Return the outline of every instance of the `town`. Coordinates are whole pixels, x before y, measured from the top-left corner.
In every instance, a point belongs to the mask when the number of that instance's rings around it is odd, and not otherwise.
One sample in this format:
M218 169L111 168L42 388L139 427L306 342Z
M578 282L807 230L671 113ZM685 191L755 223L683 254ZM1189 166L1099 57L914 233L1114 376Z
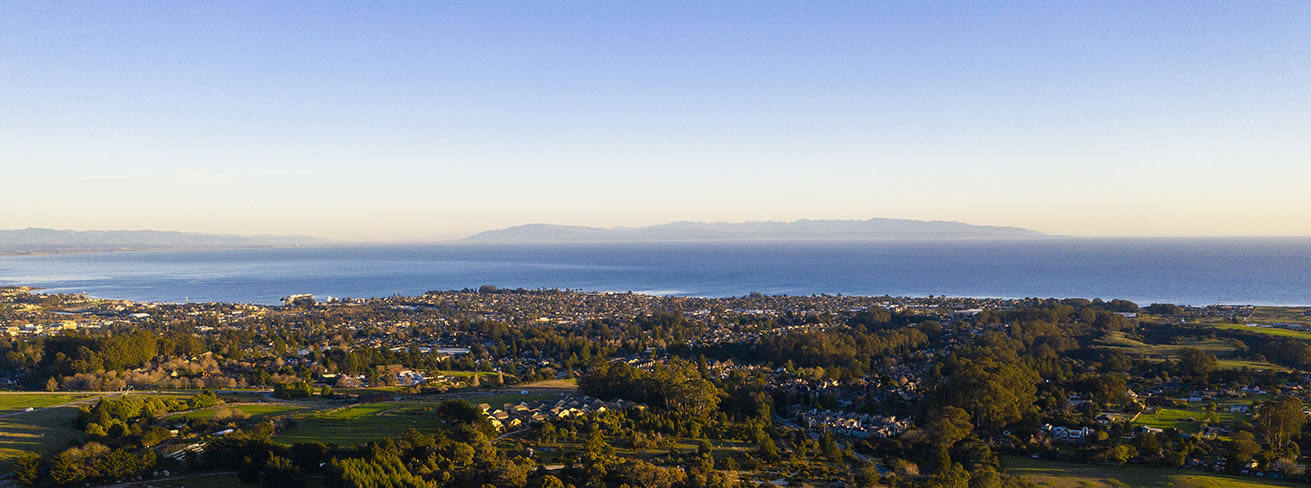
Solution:
M15 287L0 289L0 385L0 451L16 485L63 486L133 482L175 487L236 471L243 482L278 485L370 486L378 475L400 486L751 486L1030 486L1050 479L1027 474L1093 466L1113 477L1137 469L1162 477L1291 483L1305 481L1306 382L1311 379L1311 315L1304 309L1240 306L1192 307L1095 300L868 297L834 295L701 298L486 287L367 299L289 295L277 306L222 303L139 303ZM478 453L473 459L436 452L432 446ZM33 435L47 440L38 445L21 441Z

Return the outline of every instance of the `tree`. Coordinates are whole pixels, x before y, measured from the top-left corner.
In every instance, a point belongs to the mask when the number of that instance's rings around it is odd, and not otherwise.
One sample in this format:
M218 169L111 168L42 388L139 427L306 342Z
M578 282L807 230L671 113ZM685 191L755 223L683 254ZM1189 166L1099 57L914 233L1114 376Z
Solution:
M313 393L312 385L307 382L302 381L294 383L278 383L274 385L274 397L281 399L292 399L309 398Z
M540 488L565 488L565 484L558 478L552 475L544 475L540 482Z
M1020 420L1024 413L1031 409L1036 399L1038 376L1033 370L1021 364L997 362L990 359L965 359L938 389L938 404L956 406L969 413L975 426L999 429Z
M403 488L431 488L433 485L422 478L410 472L395 453L378 455L371 459L348 458L335 460L329 464L324 484L330 488L371 488L380 487Z
M946 406L935 410L929 414L926 427L934 443L943 448L949 448L966 437L973 431L974 427L970 422L970 415L962 409L950 406Z
M290 459L270 454L259 474L259 481L262 488L301 488L305 486L305 478L299 467L294 464Z
M12 470L15 481L20 485L26 487L33 487L37 485L41 478L40 473L40 467L41 457L35 454L28 453L19 458L13 465Z
M969 488L969 484L970 476L967 470L959 463L947 463L934 473L930 479L927 486L934 488Z
M842 460L842 451L836 442L831 432L826 430L821 437L821 449L825 458L832 462L836 462Z
M1208 381L1209 375L1218 369L1218 360L1216 356L1196 348L1185 348L1181 353L1179 363L1181 374L1185 375L1193 380L1204 384Z
M1239 431L1232 436L1232 440L1229 444L1229 456L1236 465L1242 465L1252 460L1254 455L1261 451L1261 447L1252 433L1245 431Z
M487 436L495 435L496 429L479 408L463 400L457 399L451 399L438 404L436 411L437 415L449 423L467 426Z
M867 488L875 486L879 484L881 477L876 464L872 462L866 461L856 466L853 472L853 478L856 485L863 488Z
M669 488L675 481L674 475L668 470L645 461L635 459L625 462L614 467L607 477L618 483L624 483L636 488Z
M1137 449L1130 445L1124 444L1117 444L1106 448L1099 453L1097 457L1103 461L1115 464L1123 464L1137 455Z
M1093 400L1102 405L1116 403L1124 400L1128 390L1127 385L1127 376L1122 373L1110 373L1106 374L1101 374L1091 377L1086 383L1088 390L1091 395Z
M1183 308L1177 305L1172 304L1154 303L1142 309L1151 314L1172 316L1181 314L1183 312Z
M1307 420L1303 410L1302 402L1295 397L1283 396L1261 404L1257 409L1255 422L1269 445L1274 449L1282 449L1295 435L1301 431Z
M775 444L771 437L763 434L758 442L758 450L759 456L767 462L776 462L780 458Z

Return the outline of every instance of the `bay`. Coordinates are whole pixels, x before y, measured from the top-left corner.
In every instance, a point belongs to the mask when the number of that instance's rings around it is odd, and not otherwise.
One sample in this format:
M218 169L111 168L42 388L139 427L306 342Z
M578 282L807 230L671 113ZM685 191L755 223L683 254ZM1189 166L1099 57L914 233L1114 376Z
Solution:
M367 297L420 294L428 290L474 288L487 284L505 288L553 288L695 296L739 296L754 292L796 295L826 294L924 296L1123 298L1140 303L1296 305L1311 304L1311 238L1044 238L1040 239L855 242L729 242L520 245L379 245L209 251L65 254L0 257L0 284L43 287L45 292L84 293L104 298L167 302L212 301L270 304L289 294L312 293L319 297Z

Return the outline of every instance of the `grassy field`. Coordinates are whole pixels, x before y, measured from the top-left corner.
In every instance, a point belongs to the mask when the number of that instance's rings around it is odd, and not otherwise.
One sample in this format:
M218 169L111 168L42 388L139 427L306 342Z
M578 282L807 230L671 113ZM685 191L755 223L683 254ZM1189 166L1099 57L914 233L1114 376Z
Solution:
M1256 323L1294 323L1311 325L1311 309L1303 307L1256 307L1250 317L1248 317L1248 321Z
M265 404L222 405L172 416L177 418L188 419L198 418L207 419L211 417L221 408L225 407L239 410L249 415L253 419L265 417L298 413L310 410L308 406L290 403L269 403Z
M1096 341L1096 347L1113 349L1128 355L1148 359L1156 359L1177 358L1185 349L1194 348L1216 355L1219 359L1218 366L1222 369L1241 369L1246 368L1285 371L1289 369L1267 362L1254 361L1232 358L1238 352L1235 345L1224 339L1204 339L1168 344L1148 344L1125 337L1123 333L1111 332ZM1209 327L1228 325L1245 329L1260 329L1234 324L1204 324ZM1274 329L1284 332L1293 332L1280 329Z
M1140 414L1131 424L1160 428L1175 428L1182 432L1192 434L1197 433L1207 414L1202 408L1194 409L1158 408L1153 412ZM1229 412L1222 407L1217 412L1221 424L1230 424L1245 421L1246 417L1241 414Z
M59 407L0 418L0 472L7 472L11 464L26 452L44 454L65 449L71 441L81 439L82 433L72 428L76 413L76 407Z
M479 372L465 371L443 370L439 370L437 371L433 371L434 374L458 378L466 380L476 375L480 376L480 380L485 380L495 376L499 373L491 372Z
M1224 330L1232 330L1274 336L1278 337L1311 340L1311 332L1291 330L1282 328L1270 327L1260 327L1248 326L1243 324L1223 323L1210 323L1206 324L1199 324L1212 328ZM1262 323L1270 323L1268 322L1259 322Z
M1120 466L1088 465L1037 460L1022 457L1006 456L1003 460L1003 468L1007 473L1023 477L1041 486L1056 488L1101 488L1124 487L1147 488L1253 488L1302 486L1295 484L1224 475L1213 474L1196 471L1138 466Z
M485 403L489 405L492 409L497 409L502 408L504 404L509 403L516 404L520 402L534 402L546 400L552 400L558 397L557 395L535 394L495 394L487 396L469 396L463 399L474 405Z
M444 428L444 424L430 410L435 404L431 402L402 401L398 402L383 402L359 405L297 417L299 424L278 434L273 440L289 444L300 442L313 442L334 443L342 445L354 445L398 435L409 428L415 428L428 433Z
M37 392L6 393L0 394L0 415L22 411L27 408L41 408L54 406L88 398L96 395L88 394L50 393Z

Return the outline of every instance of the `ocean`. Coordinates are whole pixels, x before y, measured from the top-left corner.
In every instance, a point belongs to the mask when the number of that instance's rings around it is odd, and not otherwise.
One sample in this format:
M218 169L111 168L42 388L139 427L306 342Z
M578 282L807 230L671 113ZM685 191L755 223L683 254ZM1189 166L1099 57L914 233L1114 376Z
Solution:
M825 294L922 296L1123 298L1140 303L1294 305L1311 305L1311 238L1158 238L1046 238L1022 240L985 240L853 242L747 242L519 245L391 245L204 251L65 254L0 257L0 284L37 286L58 293L87 293L96 297L160 302L209 301L273 304L287 294L310 293L320 297L370 297L419 294L429 290L473 288L488 284L503 288L551 288L712 297L745 295L751 293L799 295Z

